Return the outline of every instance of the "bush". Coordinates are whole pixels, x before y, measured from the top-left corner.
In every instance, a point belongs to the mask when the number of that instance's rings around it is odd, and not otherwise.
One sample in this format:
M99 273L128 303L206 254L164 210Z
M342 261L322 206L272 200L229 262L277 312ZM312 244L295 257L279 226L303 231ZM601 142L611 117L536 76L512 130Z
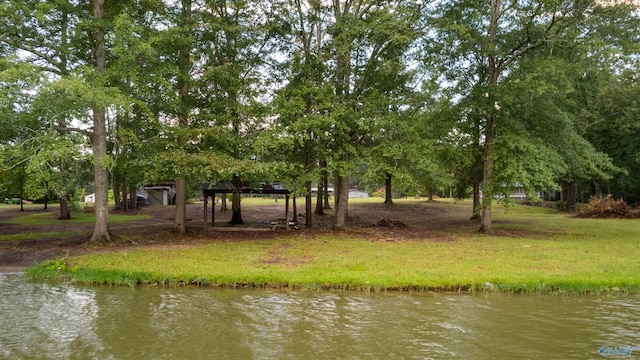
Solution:
M611 193L604 198L593 196L588 204L577 213L577 216L581 217L600 218L640 218L640 210L634 208L630 206L622 199L617 200L613 199Z

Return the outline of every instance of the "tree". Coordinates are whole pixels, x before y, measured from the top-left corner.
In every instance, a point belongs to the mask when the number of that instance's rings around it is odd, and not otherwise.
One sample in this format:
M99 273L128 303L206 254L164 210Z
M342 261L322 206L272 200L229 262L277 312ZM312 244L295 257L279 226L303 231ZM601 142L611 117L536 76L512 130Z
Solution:
M597 91L593 94L589 106L584 105L582 128L587 139L599 150L609 155L615 165L625 170L607 181L600 181L600 188L605 194L610 193L619 198L624 198L627 202L634 203L640 202L640 148L636 140L640 133L640 109L636 100L640 94L638 87L638 72L631 69L621 71L623 72L591 81L598 81Z
M63 96L62 100L66 99L65 106L52 111L48 120L56 125L59 131L77 131L87 136L90 140L94 163L94 183L96 191L96 220L90 242L103 243L110 241L107 194L108 188L108 170L110 162L107 152L106 108L123 99L118 93L109 87L105 77L107 60L108 25L121 8L119 2L110 3L106 13L104 0L93 0L87 4L80 4L73 1L44 2L31 0L29 1L4 3L0 9L2 11L3 31L0 35L0 42L4 51L19 56L20 60L26 63L32 63L49 76L51 90ZM86 124L89 128L79 128L69 125L72 119ZM78 118L65 117L71 113ZM88 108L91 112L91 117L86 116ZM43 37L42 32L52 36Z
M327 114L330 107L331 91L325 85L326 67L322 60L324 56L322 46L325 41L326 30L321 20L324 9L319 2L306 2L295 0L281 6L290 9L288 18L283 19L284 25L276 37L282 43L280 47L287 56L285 61L272 71L280 77L287 79L287 84L276 92L272 105L273 118L268 125L268 131L264 131L258 139L257 143L260 159L275 162L274 168L281 169L282 180L297 189L304 189L305 197L306 226L312 226L312 216L311 183L321 175L316 172L324 154L321 150L330 139L327 135L331 129L331 121Z
M329 28L328 48L332 57L328 62L333 93L332 108L330 114L333 123L332 140L328 145L328 162L334 171L334 179L336 215L334 227L339 229L347 227L349 186L349 173L362 155L361 151L368 145L370 131L375 124L375 118L380 116L380 110L386 114L388 103L378 103L380 93L404 85L401 79L402 66L398 66L402 61L402 56L416 38L417 14L412 2L394 1L336 1L331 4L332 23Z
M18 75L4 83L22 88L17 97L11 98L8 107L14 108L15 116L3 117L11 122L3 129L14 129L6 133L10 138L9 143L16 147L20 159L13 157L18 162L7 166L21 168L26 172L23 183L29 190L29 196L39 197L44 195L46 208L49 188L57 191L62 205L66 204L67 191L62 189L60 181L64 182L67 176L62 153L69 154L63 146L69 143L56 139L51 120L47 118L47 113L52 113L50 104L42 104L40 91L47 83L47 77L57 77L69 73L68 61L71 56L68 51L71 41L69 27L77 19L72 7L62 5L59 10L54 6L31 1L16 3L6 3L0 7L5 25L10 26L13 31L3 31L0 35L0 39L4 52L15 58L16 64L13 68L13 73ZM45 39L39 35L43 31L54 31L58 36ZM66 219L69 215L65 206L60 206L60 219ZM34 16L40 21L27 21L30 15ZM56 183L54 173L61 175Z
M581 39L582 29L594 17L602 16L597 2L537 1L524 3L498 0L494 0L488 4L472 0L452 1L439 8L434 30L429 38L436 46L429 48L449 67L447 78L455 81L456 74L472 80L478 86L457 88L466 90L459 95L471 98L480 112L480 134L483 166L482 191L481 231L492 231L491 205L496 195L507 189L504 185L505 175L509 168L507 149L522 151L530 156L534 153L547 160L561 160L540 138L525 140L512 129L518 125L517 120L506 108L505 97L510 91L504 84L505 79L518 69L524 60L538 56L542 50L551 53L565 45ZM533 171L521 169L519 176L532 176ZM570 132L570 126L561 128Z

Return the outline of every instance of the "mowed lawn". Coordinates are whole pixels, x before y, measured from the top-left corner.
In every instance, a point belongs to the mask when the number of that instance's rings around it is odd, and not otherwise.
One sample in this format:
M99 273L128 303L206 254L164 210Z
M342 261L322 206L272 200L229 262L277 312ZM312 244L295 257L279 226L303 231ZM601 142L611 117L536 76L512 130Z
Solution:
M37 278L51 277L88 284L171 285L193 284L216 286L246 286L307 289L346 289L370 291L400 290L405 291L503 291L583 293L588 292L640 292L640 220L616 219L584 219L546 208L517 205L510 208L494 207L495 235L479 234L474 223L466 219L470 214L470 204L441 201L434 203L404 199L395 204L396 219L416 224L424 210L424 222L401 229L367 228L338 232L328 230L296 232L268 238L253 239L251 232L239 239L237 234L232 238L207 241L205 232L191 245L153 247L90 254L45 262L29 270L30 275ZM366 211L368 202L355 209ZM428 214L444 214L437 218Z

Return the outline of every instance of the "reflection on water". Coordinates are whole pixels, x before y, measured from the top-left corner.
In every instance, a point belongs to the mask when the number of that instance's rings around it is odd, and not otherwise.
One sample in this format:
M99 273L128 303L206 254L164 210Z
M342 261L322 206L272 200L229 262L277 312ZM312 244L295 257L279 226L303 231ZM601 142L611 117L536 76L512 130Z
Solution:
M0 274L0 359L360 359L444 359L459 358L482 359L600 358L599 349L607 345L613 349L625 346L640 346L637 330L640 326L640 296L572 296L491 294L475 296L443 294L387 294L280 292L257 290L237 290L182 288L164 288L80 287L65 285L27 282L21 274Z

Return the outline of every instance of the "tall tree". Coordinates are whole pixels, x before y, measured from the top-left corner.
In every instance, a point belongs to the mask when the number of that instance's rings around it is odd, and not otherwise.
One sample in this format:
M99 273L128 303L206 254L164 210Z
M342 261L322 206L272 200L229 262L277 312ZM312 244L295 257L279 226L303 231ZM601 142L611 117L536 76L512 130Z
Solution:
M281 5L290 11L285 13L290 16L283 18L283 24L276 39L282 42L281 50L286 56L285 61L272 71L287 80L287 84L276 92L276 97L272 103L274 116L268 130L261 134L258 144L261 149L261 159L290 163L286 168L298 171L294 174L290 171L284 172L299 189L304 189L305 197L306 226L312 226L312 215L311 182L319 177L316 171L323 155L321 149L330 139L327 135L331 129L331 120L326 114L331 106L331 90L323 85L326 74L326 67L323 60L322 46L326 40L326 30L321 20L325 10L319 2L308 2L297 0Z
M227 142L216 150L235 159L236 164L230 164L236 171L230 170L231 178L222 180L244 181L254 179L257 174L262 172L255 167L246 166L255 155L251 145L262 129L261 121L265 108L258 99L262 96L267 96L270 87L275 86L269 83L267 63L275 56L273 39L279 32L279 2L259 0L249 1L221 0L223 1L206 1L200 13L202 28L199 36L198 53L197 57L200 61L195 84L198 88L198 97L196 101L198 110L197 126L203 128L215 127ZM232 199L232 223L242 223L240 193L234 193Z
M357 162L362 150L369 141L369 132L374 124L376 115L371 114L380 110L378 87L387 86L386 91L391 91L389 87L405 85L401 82L396 82L403 67L395 66L401 62L402 56L416 38L416 30L417 18L413 2L395 1L342 1L334 0L331 4L332 23L330 27L330 39L328 46L333 57L329 60L331 75L331 82L334 98L331 116L335 124L332 134L333 138L329 146L330 155L329 162L334 168L334 185L336 197L335 228L346 228L348 219L349 173ZM382 104L385 113L389 104ZM387 72L386 78L378 76Z
M509 118L504 97L509 91L503 84L505 78L519 67L524 59L536 56L542 49L551 53L567 44L580 40L586 34L584 28L592 18L600 16L602 8L594 1L581 2L540 0L529 2L494 0L487 3L470 0L451 1L438 8L434 31L427 36L436 46L430 47L434 54L439 54L447 66L448 78L454 82L453 87L457 86L454 74L462 75L462 79L469 78L480 86L471 87L477 91L460 93L464 97L473 97L475 105L480 109L483 172L482 191L481 231L492 231L491 204L504 187L498 169L505 170L506 159L497 156L506 152L497 148L500 146L513 147L521 138L509 131L513 118ZM532 146L530 150L536 149L544 152L546 148L543 142L530 139L526 142L519 142L521 146Z
M106 116L106 107L97 104L92 108L93 118L93 130L89 136L91 142L94 161L95 209L95 220L94 229L90 242L99 244L111 241L111 237L108 220L109 209L108 200L107 139ZM106 61L106 46L105 41L106 29L104 25L105 4L105 0L93 0L92 5L92 9L94 18L93 29L93 44L94 64L96 73L98 80L105 75Z
M94 180L96 192L96 220L90 242L101 243L110 241L108 218L108 169L111 163L107 154L107 126L106 109L120 99L118 92L110 89L105 74L107 70L107 33L110 22L121 10L119 2L109 3L107 12L104 0L93 0L87 3L81 3L73 0L48 2L29 0L29 1L3 3L1 8L3 25L0 40L3 51L19 55L21 61L34 63L41 71L48 73L51 81L50 88L63 96L62 100L66 99L65 106L52 111L48 120L56 125L60 131L77 131L86 135L90 139L94 163ZM73 128L70 123L72 119L85 124L82 128ZM86 115L88 109L92 110L90 120ZM41 36L44 32L50 36ZM65 117L73 113L74 117Z
M178 114L178 126L185 128L189 126L190 116L193 110L193 105L190 98L191 84L191 72L192 62L191 57L193 37L192 31L194 22L192 15L192 0L181 0L179 23L178 54L178 74L177 85L179 97ZM175 204L176 208L174 227L179 232L186 232L186 221L187 179L183 178L179 178L176 182L176 200Z

